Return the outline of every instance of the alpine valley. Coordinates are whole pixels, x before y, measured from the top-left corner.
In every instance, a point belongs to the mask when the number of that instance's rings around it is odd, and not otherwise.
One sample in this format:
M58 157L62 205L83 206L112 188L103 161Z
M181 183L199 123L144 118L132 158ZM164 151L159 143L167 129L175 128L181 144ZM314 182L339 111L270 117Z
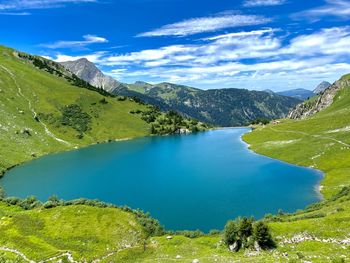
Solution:
M0 0L1 43L0 48L0 263L114 263L153 262L210 263L214 262L271 263L279 262L312 263L350 263L350 2L345 0L286 1L282 0L198 0L144 1L62 0Z

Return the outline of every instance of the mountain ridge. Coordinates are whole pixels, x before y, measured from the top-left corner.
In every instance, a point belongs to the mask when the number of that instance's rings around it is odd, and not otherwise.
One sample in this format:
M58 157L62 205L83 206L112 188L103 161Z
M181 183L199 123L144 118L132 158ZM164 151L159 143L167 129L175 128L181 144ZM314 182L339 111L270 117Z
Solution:
M345 75L339 80L329 86L316 96L298 105L288 113L287 117L291 119L303 119L312 116L317 113L327 108L332 104L335 97L337 93L345 87L350 86L350 82L347 78L348 75Z
M301 100L305 100L309 98L314 96L315 94L310 90L305 89L301 88L297 88L299 89L284 90L286 91L276 92L276 93L280 95L285 96L296 98Z
M167 110L172 109L188 117L195 118L201 121L221 126L233 126L246 125L255 120L261 118L275 119L285 117L291 108L298 104L300 100L275 94L271 94L261 91L251 91L243 89L219 89L203 90L183 85L180 85L164 82L157 84L152 84L141 81L138 81L133 84L122 84L110 90L113 94L136 97L147 103L157 106L163 110ZM82 76L89 75L88 72L75 72L76 68L73 66L69 66L74 73ZM85 80L91 83L92 79L86 78ZM83 70L89 70L89 68L83 68Z

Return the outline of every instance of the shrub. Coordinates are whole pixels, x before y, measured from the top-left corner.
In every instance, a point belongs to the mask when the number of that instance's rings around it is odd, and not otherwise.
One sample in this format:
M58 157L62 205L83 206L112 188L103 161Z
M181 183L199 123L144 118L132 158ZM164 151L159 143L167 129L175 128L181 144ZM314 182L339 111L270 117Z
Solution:
M227 222L224 229L223 242L228 246L233 244L239 240L239 230L237 225L235 221L230 220L230 221Z
M266 249L273 248L276 246L274 241L273 240L268 227L267 224L262 221L258 221L260 222L256 222L253 227L253 235L254 241L256 241L262 249Z
M186 237L191 238L195 238L203 236L205 234L201 231L199 230L191 231L186 230L182 231L177 231L176 234L185 236Z
M165 233L164 228L160 225L159 221L153 218L151 218L149 214L144 212L140 210L136 210L134 213L136 216L137 220L143 227L145 231L145 233L147 237L152 236L159 236L164 234Z
M80 106L76 104L70 104L72 105L68 105L61 109L62 114L61 123L62 125L66 125L71 127L77 131L81 133L85 132L91 128L89 126L91 122L91 117L87 113L83 112Z
M209 231L209 235L213 236L218 235L222 233L220 230L214 229Z
M242 219L238 219L238 232L239 238L241 242L244 247L249 247L248 240L250 236L251 238L253 231L253 224L252 226L253 220L254 219L250 218L243 217Z
M0 186L0 200L1 200L5 199L6 195L6 194L3 188Z
M273 240L268 227L266 223L262 221L259 221L255 223L253 218L249 218L243 217L244 218L239 218L234 221L228 221L224 229L223 242L228 246L235 244L236 251L240 250L242 247L245 248L253 247L256 241L262 249L267 249L275 247L275 244Z

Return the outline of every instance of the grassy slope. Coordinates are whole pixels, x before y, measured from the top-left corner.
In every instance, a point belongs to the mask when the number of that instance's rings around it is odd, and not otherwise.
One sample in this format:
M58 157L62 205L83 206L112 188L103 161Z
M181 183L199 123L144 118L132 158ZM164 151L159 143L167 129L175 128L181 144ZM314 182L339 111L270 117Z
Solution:
M103 208L91 207L83 205L60 207L49 209L38 209L26 211L14 206L8 207L0 204L0 236L0 247L4 246L17 249L33 260L47 259L51 257L56 256L68 251L76 258L90 261L127 246L141 246L144 235L143 230L135 218L133 214L129 213L113 208Z
M15 57L11 49L0 47L0 58L1 62L0 73L0 158L0 172L13 165L32 159L32 154L39 156L53 152L71 149L106 140L136 137L149 134L149 126L137 115L129 114L131 110L142 109L146 107L128 100L120 101L114 98L106 98L108 104L98 103L104 97L98 93L70 85L65 79L59 78L34 67L26 61ZM87 113L92 116L91 130L86 132L83 139L77 139L78 132L70 127L52 124L41 118L41 123L34 120L33 110L38 113L53 114L54 118L60 118L61 114L60 109L68 104L77 104ZM47 125L48 129L60 140L55 139L46 132L43 124ZM32 136L26 136L20 132L26 129L30 130ZM32 110L28 109L31 104Z

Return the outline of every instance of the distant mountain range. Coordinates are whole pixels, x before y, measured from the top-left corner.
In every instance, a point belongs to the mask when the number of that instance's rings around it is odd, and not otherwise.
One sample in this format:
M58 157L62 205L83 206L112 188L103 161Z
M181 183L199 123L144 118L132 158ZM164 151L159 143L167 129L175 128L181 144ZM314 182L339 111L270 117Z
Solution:
M160 83L155 85L140 81L133 84L127 84L116 81L112 81L110 77L106 76L92 63L84 58L79 60L61 63L68 69L82 79L97 87L101 87L110 92L115 94L127 96L136 97L147 103L155 105L164 110L173 109L186 116L195 118L201 121L210 123L221 126L234 126L245 125L256 119L261 118L275 119L285 117L289 110L302 101L300 99L284 96L274 93L269 93L261 91L251 91L243 89L222 89L202 90L191 87L169 83Z
M301 88L288 90L280 92L277 92L277 94L285 96L287 96L295 98L302 100L306 100L313 97L314 96L324 92L327 88L329 88L332 84L326 81L322 81L313 91L307 89L303 89ZM268 90L265 91L268 92L272 92L274 91Z
M305 100L309 98L314 96L315 95L314 92L306 89L298 88L300 89L295 89L278 92L276 93L283 96L286 96L296 98L301 100Z

